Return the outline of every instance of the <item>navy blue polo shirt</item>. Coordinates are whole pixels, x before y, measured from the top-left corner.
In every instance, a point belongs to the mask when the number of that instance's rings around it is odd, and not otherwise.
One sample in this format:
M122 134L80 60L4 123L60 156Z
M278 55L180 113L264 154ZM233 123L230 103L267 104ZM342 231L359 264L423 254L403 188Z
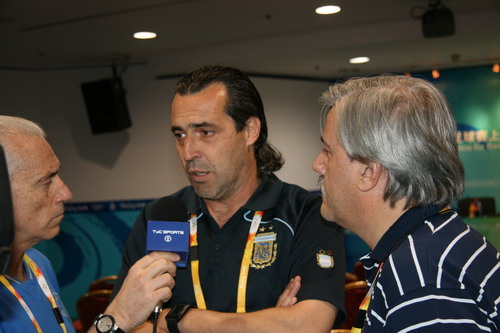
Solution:
M497 308L500 297L500 270L499 253L483 236L464 222L456 212L435 206L413 208L403 214L383 236L371 253L361 259L365 267L369 284L373 282L377 271L383 262L382 268L376 281L368 312L365 321L363 332L457 332L498 331L500 324Z

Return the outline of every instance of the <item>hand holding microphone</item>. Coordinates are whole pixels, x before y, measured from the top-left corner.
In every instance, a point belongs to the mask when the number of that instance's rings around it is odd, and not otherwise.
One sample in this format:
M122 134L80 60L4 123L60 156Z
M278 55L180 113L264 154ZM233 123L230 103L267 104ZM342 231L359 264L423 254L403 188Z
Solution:
M131 328L141 325L151 314L151 309L155 306L155 313L156 319L162 310L162 305L172 297L172 289L174 288L177 265L184 265L189 251L189 225L186 221L188 216L186 207L180 199L173 197L164 197L154 202L151 208L150 215L146 230L148 235L153 234L156 241L147 241L146 250L147 254L133 265L130 269L119 292L105 312L114 317L121 328L126 331ZM183 223L181 227L187 227L187 240L178 242L175 248L165 241L165 236L179 236L183 230L176 229L178 223ZM157 238L161 238L160 242Z
M176 267L186 267L189 253L189 227L187 209L184 203L179 199L175 197L163 197L155 202L152 206L150 216L147 222L146 235L146 252L149 253L156 251L174 252L180 256L180 260L176 262ZM157 318L162 308L162 303L159 303L154 310L154 317Z
M113 316L120 328L125 331L138 326L148 319L151 313L151 309L157 304L161 305L163 301L168 301L172 296L172 290L175 284L175 277L177 268L175 264L180 258L177 254L169 252L154 252L145 256L136 262L130 269L117 295L107 309L105 313Z

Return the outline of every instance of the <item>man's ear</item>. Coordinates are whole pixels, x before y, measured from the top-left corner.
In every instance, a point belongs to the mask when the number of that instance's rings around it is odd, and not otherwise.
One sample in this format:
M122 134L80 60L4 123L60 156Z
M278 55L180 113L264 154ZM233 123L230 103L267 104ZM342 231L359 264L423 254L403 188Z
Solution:
M374 162L370 162L368 163L360 163L360 168L359 166L360 174L359 189L364 192L370 191L377 186L381 180L382 168L381 164Z
M261 124L260 120L256 117L250 117L246 122L245 129L247 141L247 145L250 146L254 144L257 140L258 139L260 134Z

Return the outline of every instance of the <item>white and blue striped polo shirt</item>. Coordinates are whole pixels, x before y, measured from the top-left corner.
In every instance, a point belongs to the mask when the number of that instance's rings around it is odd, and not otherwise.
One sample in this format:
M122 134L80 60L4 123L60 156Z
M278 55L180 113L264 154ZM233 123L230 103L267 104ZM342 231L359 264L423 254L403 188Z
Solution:
M384 235L371 253L361 259L365 267L368 283L372 282L381 263L384 263L376 282L369 310L362 332L498 332L500 328L500 267L499 252L479 233L466 224L455 211L447 210L440 211L440 207L412 208L401 216L396 222Z

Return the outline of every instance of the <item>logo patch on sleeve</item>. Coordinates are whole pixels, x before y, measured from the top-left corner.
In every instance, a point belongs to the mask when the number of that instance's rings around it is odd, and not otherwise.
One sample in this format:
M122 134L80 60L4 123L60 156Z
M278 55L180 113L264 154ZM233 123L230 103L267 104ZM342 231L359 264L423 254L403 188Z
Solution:
M333 252L330 250L321 250L316 254L316 258L318 266L325 269L334 267L335 261L334 263Z

